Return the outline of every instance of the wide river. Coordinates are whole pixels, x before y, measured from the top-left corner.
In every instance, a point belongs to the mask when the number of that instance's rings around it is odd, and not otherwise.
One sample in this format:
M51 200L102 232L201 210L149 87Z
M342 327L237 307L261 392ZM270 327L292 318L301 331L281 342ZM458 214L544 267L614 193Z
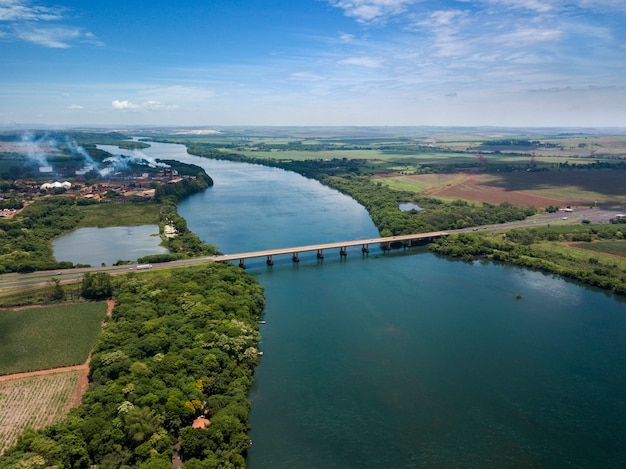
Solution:
M301 264L292 264L290 258L276 259L272 268L260 260L246 266L265 288L267 304L262 332L262 357L250 395L253 444L247 455L249 469L306 468L426 468L547 467L616 468L626 466L626 309L624 300L549 275L491 262L458 263L432 255L422 248L385 254L376 250L364 257L355 249L343 261L336 252L327 252L323 261L301 255ZM152 158L177 159L204 167L216 185L181 202L178 210L198 236L227 253L372 237L378 233L364 209L351 199L296 174L255 165L209 160L189 156L182 145L156 144L143 151Z

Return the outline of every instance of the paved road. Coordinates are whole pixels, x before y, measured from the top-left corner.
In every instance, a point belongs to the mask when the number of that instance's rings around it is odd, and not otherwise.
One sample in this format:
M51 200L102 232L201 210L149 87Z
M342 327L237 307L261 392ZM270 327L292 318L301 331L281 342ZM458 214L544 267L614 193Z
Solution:
M337 248L345 246L365 244L373 244L389 241L401 241L415 236L399 236L387 238L373 238L366 240L358 240L324 244L263 251L252 253L242 253L190 259L154 264L152 268L144 270L137 269L137 265L115 266L70 269L59 271L43 271L26 274L17 274L13 273L0 275L0 297L21 290L40 288L44 284L55 278L64 283L69 283L81 280L84 273L89 272L106 272L112 275L124 274L130 271L141 273L152 270L185 266L209 262L220 262L237 261L242 258L257 257L264 257L270 255L288 254L313 250ZM536 227L554 224L558 225L579 224L584 220L588 220L592 223L607 223L618 214L623 212L593 208L577 209L571 212L544 213L527 218L526 220L494 225L488 225L458 230L450 230L446 232L451 234L463 232L484 231L496 231L522 227ZM432 234L440 234L443 232L436 232Z

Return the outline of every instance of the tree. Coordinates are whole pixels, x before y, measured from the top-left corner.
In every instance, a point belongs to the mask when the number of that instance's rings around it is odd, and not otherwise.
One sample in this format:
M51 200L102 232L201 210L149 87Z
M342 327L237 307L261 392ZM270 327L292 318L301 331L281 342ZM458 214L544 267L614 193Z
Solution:
M60 280L56 278L53 278L51 282L53 283L52 288L51 299L54 301L62 301L66 298L65 292L60 284Z
M98 300L108 298L112 295L112 287L111 276L104 272L98 272L96 273L86 273L83 278L81 295L87 299Z
M162 419L155 415L151 409L147 407L134 407L125 414L124 423L125 423L124 428L129 440L134 444L139 444L149 439L159 428L162 422Z

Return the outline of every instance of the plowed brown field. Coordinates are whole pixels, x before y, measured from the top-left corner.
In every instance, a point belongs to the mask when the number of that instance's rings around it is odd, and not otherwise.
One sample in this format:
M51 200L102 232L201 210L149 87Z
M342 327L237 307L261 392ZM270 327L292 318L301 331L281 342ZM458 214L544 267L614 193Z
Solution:
M511 190L485 183L485 181L474 175L468 175L460 182L430 193L431 197L443 197L453 199L461 199L476 202L485 202L495 204L507 202L517 206L533 206L539 208L545 208L551 205L560 206L577 205L574 201L528 193L523 191Z

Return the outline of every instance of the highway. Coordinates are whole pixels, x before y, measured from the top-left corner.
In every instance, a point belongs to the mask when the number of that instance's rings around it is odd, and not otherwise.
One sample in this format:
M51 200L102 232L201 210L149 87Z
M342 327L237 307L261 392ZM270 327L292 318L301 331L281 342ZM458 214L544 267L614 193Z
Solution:
M149 269L137 270L137 264L129 265L80 268L50 271L41 271L25 274L10 273L0 275L0 297L19 291L38 288L56 278L62 283L69 283L81 280L84 273L91 272L105 272L112 275L116 275L132 272L142 273L160 269L165 269L211 262L238 262L253 258L269 258L282 255L292 255L307 252L326 251L354 246L367 246L397 242L405 242L427 238L438 237L456 233L478 231L497 231L523 227L537 227L551 224L578 224L583 220L589 220L593 223L605 223L619 212L615 211L595 209L590 208L571 212L546 213L534 216L522 221L493 225L480 226L457 230L441 231L408 235L342 241L330 243L309 245L221 255L188 259L155 264Z

